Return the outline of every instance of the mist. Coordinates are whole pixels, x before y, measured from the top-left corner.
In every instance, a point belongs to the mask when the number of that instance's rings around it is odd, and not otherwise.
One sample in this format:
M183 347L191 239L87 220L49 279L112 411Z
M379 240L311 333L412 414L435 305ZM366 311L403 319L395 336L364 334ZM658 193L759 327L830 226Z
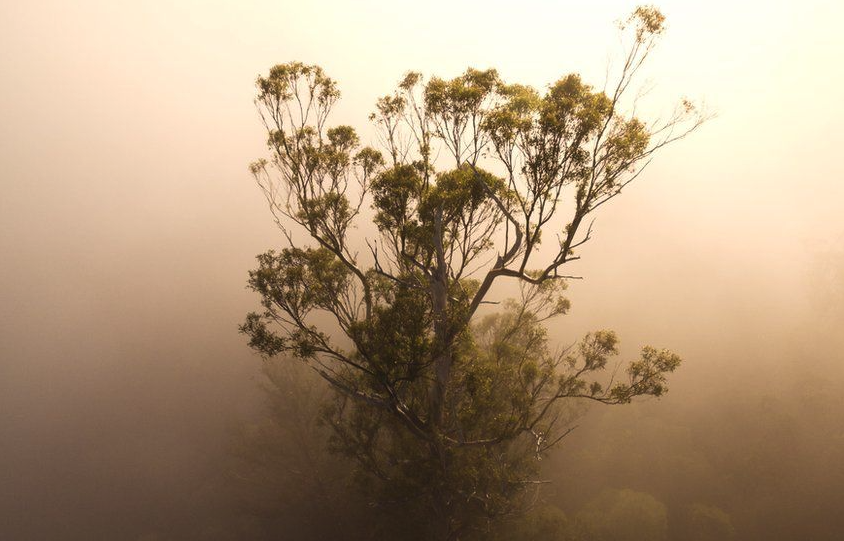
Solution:
M280 495L244 495L235 458L244 427L262 423L272 409L260 360L236 328L259 301L244 285L256 255L282 242L246 165L266 154L265 135L253 105L255 78L276 63L297 60L322 65L344 93L330 121L355 126L367 144L377 144L366 117L408 69L451 78L469 66L497 68L505 79L542 88L570 71L599 86L617 45L614 24L637 4L618 0L590 7L577 2L473 3L331 2L150 2L137 5L89 0L73 4L47 1L0 4L0 507L0 536L4 539L286 539L284 513L254 512L256 498L271 508ZM703 101L716 116L699 131L661 154L639 179L597 216L594 236L571 271L585 278L569 284L572 311L549 326L556 342L567 344L593 329L612 328L621 336L622 359L647 344L670 348L684 358L666 397L617 408L590 408L542 471L554 484L545 499L573 516L607 488L648 494L664 506L708 505L728 512L737 539L835 539L843 524L836 507L844 488L844 419L839 389L844 382L844 257L842 100L844 40L838 28L844 9L839 2L711 2L697 7L678 0L659 2L670 26L646 73L646 111L658 114L684 96ZM281 496L305 488L279 485Z

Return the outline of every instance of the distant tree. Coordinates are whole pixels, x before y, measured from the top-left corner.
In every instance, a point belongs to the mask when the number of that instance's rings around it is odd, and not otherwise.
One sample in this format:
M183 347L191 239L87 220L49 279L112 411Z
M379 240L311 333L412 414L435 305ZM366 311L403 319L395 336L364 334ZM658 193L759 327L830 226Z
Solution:
M562 511L551 505L537 505L524 514L517 517L513 520L503 521L488 532L484 532L477 538L489 541L581 541L577 538L578 532L572 526L571 522Z
M267 399L263 415L242 426L233 439L229 486L234 489L235 500L242 515L252 517L264 535L250 534L250 539L276 539L279 529L295 539L370 539L368 519L372 518L365 504L355 497L350 485L350 465L331 456L325 447L330 431L320 420L320 413L330 391L318 375L304 365L285 359L273 359L264 364L263 390Z
M566 75L542 94L527 86L505 84L495 70L470 70L450 81L408 72L394 93L379 100L372 116L386 152L363 146L351 126L328 127L329 114L340 95L335 83L318 67L295 62L276 66L257 80L257 105L266 128L271 156L250 166L288 246L260 255L248 285L261 295L263 311L249 314L241 329L263 356L290 355L305 362L337 392L325 415L333 430L332 449L354 459L360 481L380 505L400 511L406 524L417 519L419 536L451 540L485 521L514 512L524 491L535 483L536 462L570 430L560 419L560 405L569 398L619 405L642 395L660 396L667 389L665 376L681 362L673 353L649 347L619 376L600 381L619 340L612 331L591 332L578 345L561 352L550 347L543 322L567 312L565 265L579 258L575 251L591 238L591 215L635 179L658 150L699 126L703 117L685 100L665 122L648 124L625 112L624 99L631 91L631 83L663 30L664 17L654 8L637 8L623 26L630 41L617 81L605 91L596 91L575 75ZM519 298L504 303L503 310L481 317L480 306L492 303L490 291L501 278L519 283ZM377 233L368 239L354 230L371 204Z
M585 541L665 541L667 537L667 511L665 505L649 494L626 489L622 490L607 489L603 491L591 501L587 503L577 516L577 520L581 529L579 537Z
M682 517L686 531L684 537L690 541L729 541L735 539L736 533L729 514L717 507L700 504L693 504L686 507Z

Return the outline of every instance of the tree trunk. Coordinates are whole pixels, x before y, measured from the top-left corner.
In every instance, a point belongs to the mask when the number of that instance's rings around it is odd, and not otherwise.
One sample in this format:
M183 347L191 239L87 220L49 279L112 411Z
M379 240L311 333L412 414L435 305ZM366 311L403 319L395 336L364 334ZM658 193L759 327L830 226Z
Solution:
M435 218L433 239L436 255L436 266L431 277L430 290L432 306L435 344L434 360L434 379L431 390L429 418L433 431L434 440L430 448L432 458L439 466L440 482L435 485L433 496L433 514L432 535L433 541L453 541L451 497L442 489L448 476L448 459L444 436L446 429L445 409L446 393L448 386L453 358L449 336L448 297L448 268L445 261L442 225L442 209L440 208Z
M444 427L445 396L450 376L452 357L448 326L448 270L444 254L442 224L442 209L439 209L435 221L433 240L436 254L436 266L431 276L430 290L432 306L435 344L434 361L434 379L431 397L430 421L438 437Z

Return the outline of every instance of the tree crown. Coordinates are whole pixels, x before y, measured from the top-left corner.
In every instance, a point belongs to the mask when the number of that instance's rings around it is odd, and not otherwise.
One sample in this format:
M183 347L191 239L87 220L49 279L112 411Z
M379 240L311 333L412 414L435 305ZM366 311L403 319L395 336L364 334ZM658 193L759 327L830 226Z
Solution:
M372 116L384 152L362 144L353 127L326 125L340 93L320 67L295 62L278 65L257 80L257 106L267 131L271 158L257 161L250 167L289 246L259 256L259 267L250 273L249 286L261 295L263 312L250 314L240 330L250 336L250 346L267 356L288 354L308 362L339 394L328 416L337 435L333 446L357 459L363 471L383 482L384 497L394 501L413 487L424 487L429 509L454 517L454 508L471 508L490 517L505 512L513 494L523 490L537 458L568 433L560 416L562 399L579 398L614 404L666 392L666 377L681 362L673 353L648 347L625 370L626 377L596 378L618 352L615 332L598 330L562 352L551 349L543 322L567 311L565 264L578 259L577 249L591 239L590 217L638 176L656 151L698 127L704 117L684 100L667 120L648 123L625 112L623 105L631 83L664 28L664 17L655 8L639 7L623 26L631 41L616 83L598 91L574 74L564 76L542 93L526 85L506 84L495 70L469 70L450 80L408 72L393 93L378 100ZM504 303L504 310L480 318L478 308L490 301L490 288L499 279L516 280L521 295ZM361 242L353 232L370 206L378 234ZM340 333L316 324L320 313L331 316ZM305 232L312 244L299 243L294 235Z

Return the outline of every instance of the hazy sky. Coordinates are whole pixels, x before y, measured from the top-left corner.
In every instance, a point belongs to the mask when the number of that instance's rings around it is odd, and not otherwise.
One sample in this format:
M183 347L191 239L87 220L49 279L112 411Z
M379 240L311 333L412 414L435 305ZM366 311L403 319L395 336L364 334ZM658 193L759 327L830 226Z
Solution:
M355 125L368 135L367 118L377 97L389 92L407 69L451 77L468 67L496 67L506 80L542 87L571 71L600 86L608 60L619 50L614 23L633 10L635 1L533 1L180 2L0 1L0 431L0 504L49 496L69 503L81 482L99 490L98 471L112 462L128 486L166 464L173 468L195 459L183 439L198 438L249 408L239 398L258 368L235 327L257 301L243 286L254 255L274 245L279 237L246 165L265 154L264 136L252 103L255 78L276 63L297 60L322 65L344 93L333 121ZM665 111L683 95L706 103L718 116L690 138L665 151L636 185L599 215L594 238L577 270L588 279L573 286L573 331L612 326L634 345L650 342L683 351L741 343L756 354L777 346L766 338L837 323L818 306L833 293L844 262L844 174L841 89L844 82L844 3L837 1L674 1L659 2L670 27L647 69L649 112ZM73 466L55 466L51 453L75 456ZM62 496L49 488L56 477L72 483ZM99 445L117 431L125 436L119 444ZM690 374L706 359L691 357Z

